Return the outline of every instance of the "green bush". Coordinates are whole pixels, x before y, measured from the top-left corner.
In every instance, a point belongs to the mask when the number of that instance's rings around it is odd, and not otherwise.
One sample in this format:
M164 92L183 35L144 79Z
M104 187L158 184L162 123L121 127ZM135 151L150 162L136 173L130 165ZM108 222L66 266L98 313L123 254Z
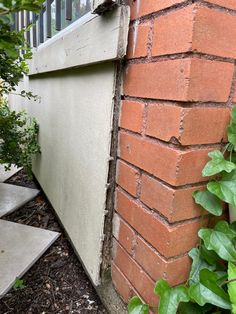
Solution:
M40 151L37 141L38 130L38 126L35 120L29 118L25 112L19 112L11 111L7 102L7 98L10 93L15 93L17 87L24 74L28 73L27 59L31 58L32 54L30 48L25 39L25 32L29 29L24 29L17 31L12 30L12 22L13 24L12 14L24 10L32 11L36 12L40 10L43 0L3 0L0 4L0 75L1 79L0 86L0 163L6 163L8 168L12 163L20 167L24 167L30 175L32 164L32 156ZM18 92L20 96L34 99L38 98L30 92L23 91Z
M25 168L29 175L31 174L32 162L32 156L40 151L39 145L37 141L38 129L38 125L35 120L28 117L25 111L17 112L11 111L5 101L0 102L0 163L6 163L8 167L15 163L19 167Z

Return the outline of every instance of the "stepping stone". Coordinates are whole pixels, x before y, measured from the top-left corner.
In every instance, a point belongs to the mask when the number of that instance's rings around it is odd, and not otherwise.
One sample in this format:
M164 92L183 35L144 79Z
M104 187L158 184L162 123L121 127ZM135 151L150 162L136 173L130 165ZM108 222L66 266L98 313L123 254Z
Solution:
M5 181L11 177L15 174L23 168L19 168L13 165L10 170L6 171L4 166L6 165L3 164L1 165L0 166L0 182L4 182Z
M14 284L17 277L19 278L23 276L28 269L37 261L60 235L59 233L42 229L11 222L2 220L0 220L0 299L4 296Z
M1 217L14 211L28 202L38 195L39 191L39 190L8 184L4 183L0 183L0 217Z

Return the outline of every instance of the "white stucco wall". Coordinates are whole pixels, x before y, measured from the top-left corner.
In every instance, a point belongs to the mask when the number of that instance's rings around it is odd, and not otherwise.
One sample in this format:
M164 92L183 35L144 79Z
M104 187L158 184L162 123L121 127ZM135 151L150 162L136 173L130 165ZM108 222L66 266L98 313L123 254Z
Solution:
M106 17L102 17L89 15L84 18L83 33L87 29L96 40L92 40L87 36L81 36L80 21L66 31L62 32L62 37L58 36L61 46L54 38L36 51L32 60L30 76L26 78L22 84L26 90L30 90L41 97L41 103L27 102L21 98L15 96L10 98L10 103L13 108L20 109L26 107L30 114L38 119L40 129L39 140L42 152L34 161L34 173L58 215L72 241L75 248L94 284L99 286L100 280L100 268L103 237L107 182L109 166L111 135L113 115L113 105L116 82L116 67L115 60L123 57L126 49L128 28L128 11L124 8L120 8ZM78 57L76 43L81 47L80 37L85 42L83 53ZM101 31L106 28L106 39L102 40ZM63 64L57 57L65 54ZM66 67L78 67L70 70ZM67 47L71 42L71 50ZM53 63L57 71L53 71ZM90 58L86 53L87 49Z
M37 157L34 163L34 172L38 180L57 213L74 245L91 278L95 284L99 284L99 269L101 256L106 196L106 188L110 150L111 133L113 113L114 78L115 72L113 63L104 64L86 68L66 71L43 76L29 80L29 89L41 97L41 102L30 102L26 107L30 114L38 119L40 130L39 141L41 146L42 154ZM16 107L16 101L11 101ZM17 108L22 101L19 100Z

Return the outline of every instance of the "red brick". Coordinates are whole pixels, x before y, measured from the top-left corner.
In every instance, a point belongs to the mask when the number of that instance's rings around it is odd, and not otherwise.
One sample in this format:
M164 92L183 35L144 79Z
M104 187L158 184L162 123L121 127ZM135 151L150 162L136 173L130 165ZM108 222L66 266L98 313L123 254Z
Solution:
M152 13L159 11L180 3L185 2L185 0L141 0L139 1L129 0L130 5L131 9L131 19L133 19Z
M174 137L183 145L206 144L222 142L222 139L226 139L226 129L229 122L230 112L229 108L202 107L194 108L183 108L175 106L156 104L148 105L148 113L146 134L167 141Z
M121 113L120 122L119 124L122 128L130 130L134 132L141 133L142 129L143 119L143 113L145 105L144 103L132 101L123 101L122 104L121 109Z
M236 102L236 86L235 88L233 98L233 102Z
M205 0L210 3L219 5L220 6L234 10L236 10L236 5L235 0Z
M117 194L116 205L116 209L123 219L127 221L136 231L162 255L167 258L177 256L187 252L198 243L198 238L197 233L200 227L201 222L199 220L184 223L177 226L172 226L163 221L160 217L147 210L140 204L120 191L118 191Z
M112 264L112 280L115 287L115 288L122 298L125 303L128 303L133 294L133 288L132 286L119 269L113 262Z
M140 172L136 169L123 162L119 160L118 162L117 169L117 183L125 190L131 194L135 196L137 195L137 190L140 176Z
M150 23L146 23L140 24L135 23L130 29L129 35L128 44L127 58L133 58L146 57L147 55L148 36L150 28Z
M193 37L192 46L193 50L213 55L232 58L236 58L236 16L205 7L199 7L199 8L196 14L195 21Z
M225 57L234 58L236 57L236 16L235 16L222 12L195 4L184 8L180 10L172 12L164 16L158 17L155 21L154 27L153 48L152 55L161 55L171 54L189 51L197 51L203 53Z
M195 187L179 189L178 190L171 188L156 180L146 175L142 175L141 196L141 201L149 207L157 211L163 215L167 218L169 222L175 222L189 219L201 216L203 212L200 207L196 205L192 197L192 193L196 190L202 189L204 187Z
M184 59L170 60L161 61L145 64L131 64L127 66L126 71L124 85L124 94L131 96L158 99L186 101L208 101L223 102L227 101L230 93L231 84L234 68L233 64L219 61L213 61L195 58L188 58Z
M136 235L132 228L126 223L116 214L115 213L113 220L113 234L114 236L121 244L126 250L129 254L133 254L132 253L136 239Z
M120 270L128 280L135 288L145 302L150 303L148 304L156 305L158 300L157 296L155 296L153 291L154 289L155 283L143 270L128 254L115 240L113 247L114 253L114 263Z
M172 285L177 285L182 283L187 280L191 264L190 258L186 255L176 259L166 260L162 257L147 243L143 239L139 237L137 241L137 244L135 248L135 259L139 264L147 273L154 281L156 281L162 278L167 280Z
M148 107L147 121L146 134L163 140L168 141L173 137L179 140L180 136L180 130L182 113L183 109L181 107L165 105L157 104L149 104Z
M172 12L166 15L156 18L154 24L154 30L152 50L152 55L155 56L191 51L192 47L193 27L195 14L193 8L196 6L189 6L180 10Z
M202 177L201 172L208 159L208 154L212 149L190 149L185 151L175 148L170 147L159 142L155 142L138 136L135 136L121 132L120 137L119 156L123 159L138 167L175 186L202 181L207 179Z

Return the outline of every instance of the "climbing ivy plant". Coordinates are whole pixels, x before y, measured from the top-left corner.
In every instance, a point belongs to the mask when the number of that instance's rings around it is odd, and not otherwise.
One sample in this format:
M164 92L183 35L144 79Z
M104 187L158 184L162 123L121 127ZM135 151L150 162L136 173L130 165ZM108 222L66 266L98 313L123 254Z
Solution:
M154 289L154 293L160 297L158 309L158 314L186 314L229 313L236 314L236 221L230 224L224 220L217 222L214 228L201 228L198 233L200 239L200 243L198 247L193 249L189 252L189 256L192 260L192 264L189 278L186 284L172 287L164 279L158 280ZM227 129L228 137L228 143L223 153L218 150L209 153L210 160L203 169L202 174L204 177L215 176L207 185L206 191L195 191L193 194L194 201L210 213L216 216L222 215L225 202L236 208L236 107L234 107L231 113L231 122ZM137 297L133 297L129 303L128 310L130 314L148 314L151 306L145 304Z
M10 93L16 93L16 88L24 74L28 73L27 59L30 59L32 55L30 48L25 39L25 32L29 29L23 29L19 32L12 29L13 20L11 14L24 10L38 12L41 8L42 0L3 0L0 4L0 92L0 163L7 163L6 169L15 163L19 167L23 166L31 174L32 155L40 151L39 146L37 142L38 126L35 120L29 118L25 112L21 112L17 113L9 108L7 100ZM38 99L30 92L22 90L18 94L23 97Z

